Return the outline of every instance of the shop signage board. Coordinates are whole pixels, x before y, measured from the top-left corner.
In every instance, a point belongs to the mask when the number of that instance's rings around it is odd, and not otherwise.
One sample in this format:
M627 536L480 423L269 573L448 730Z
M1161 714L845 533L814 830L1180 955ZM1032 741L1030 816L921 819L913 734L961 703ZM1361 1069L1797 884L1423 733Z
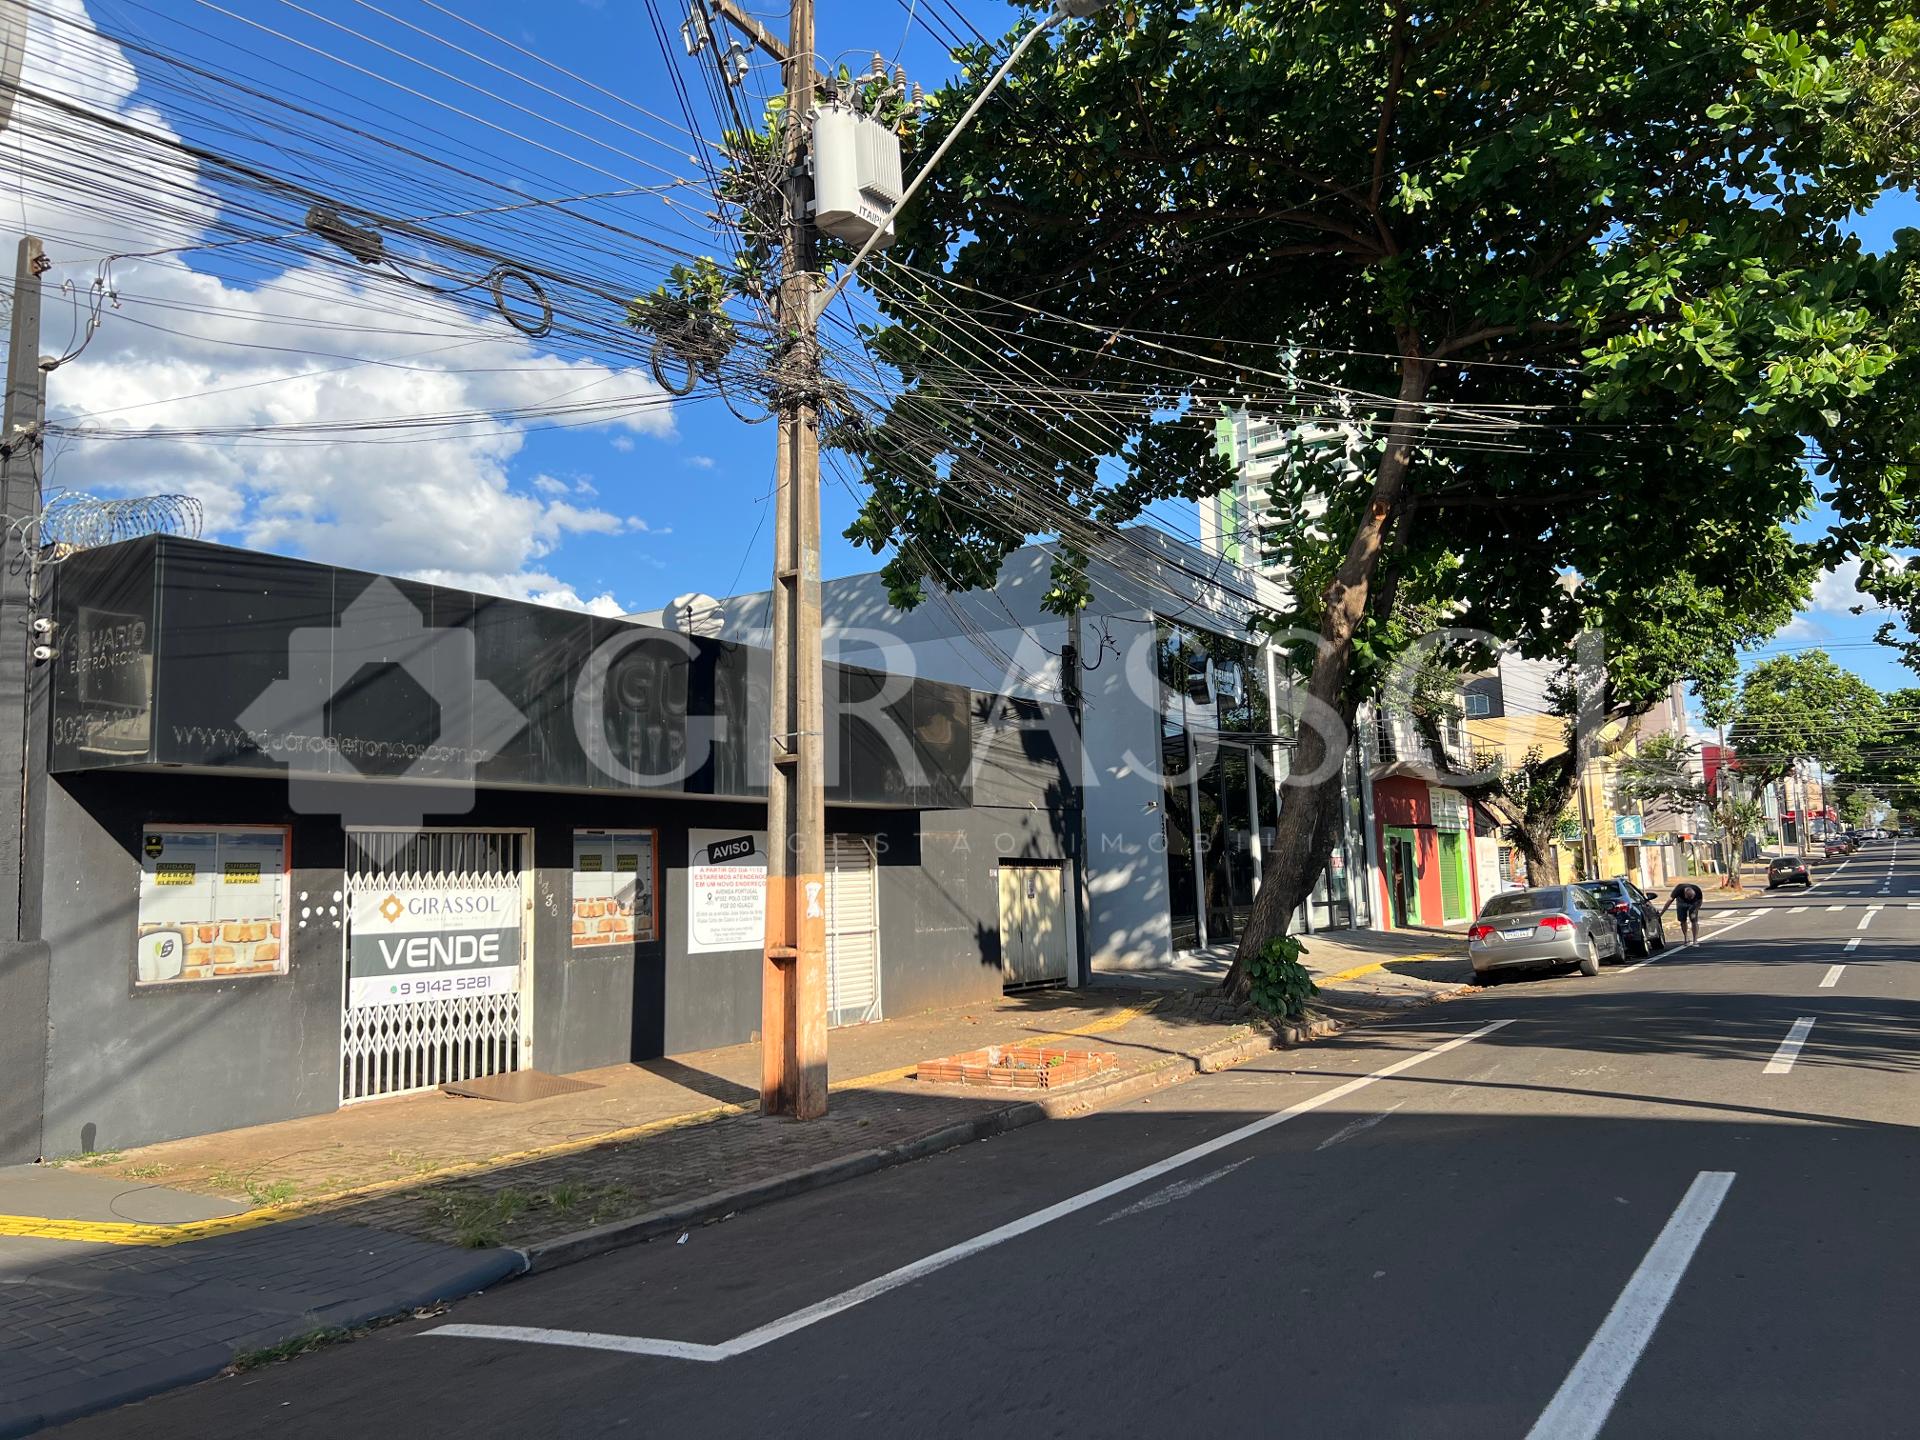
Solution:
M757 951L764 947L768 862L766 833L698 829L690 830L687 899L688 925L687 950L691 954Z
M144 986L286 974L286 830L276 827L156 827L143 830L136 949L136 983Z
M1637 815L1615 816L1614 823L1616 838L1623 839L1644 839L1646 834L1644 818Z
M354 889L348 952L348 1006L354 1010L471 996L515 993L520 987L522 896L518 885L448 883L383 890L376 886Z

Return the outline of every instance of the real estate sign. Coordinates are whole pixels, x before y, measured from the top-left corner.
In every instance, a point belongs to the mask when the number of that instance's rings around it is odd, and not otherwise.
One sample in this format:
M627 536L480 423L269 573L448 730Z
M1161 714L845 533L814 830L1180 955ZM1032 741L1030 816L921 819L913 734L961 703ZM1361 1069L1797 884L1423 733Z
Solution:
M376 885L354 893L351 909L348 1002L352 1009L419 1003L431 1000L517 991L520 983L522 894L517 881L503 885L446 884L385 890Z

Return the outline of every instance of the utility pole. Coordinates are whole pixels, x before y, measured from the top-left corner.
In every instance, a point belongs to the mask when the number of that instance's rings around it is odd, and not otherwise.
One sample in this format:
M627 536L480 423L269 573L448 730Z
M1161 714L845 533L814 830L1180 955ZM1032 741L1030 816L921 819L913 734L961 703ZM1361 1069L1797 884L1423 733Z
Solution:
M816 336L814 229L810 218L809 133L816 86L813 0L792 0L788 40L783 46L734 0L710 0L716 10L783 66L786 98L783 183L786 226L777 312L783 336L778 408L770 698L769 846L762 1004L762 1114L808 1119L825 1115L828 1099L826 999L823 668L820 611L818 397L819 355Z
M40 239L29 235L20 240L13 291L4 417L0 427L0 579L0 872L8 885L0 926L0 942L37 939L28 904L24 847L30 774L38 748L30 741L29 688L38 670L29 654L37 639L31 629L34 579L29 530L41 507L39 470L44 417L46 369L39 352L42 276L49 267Z

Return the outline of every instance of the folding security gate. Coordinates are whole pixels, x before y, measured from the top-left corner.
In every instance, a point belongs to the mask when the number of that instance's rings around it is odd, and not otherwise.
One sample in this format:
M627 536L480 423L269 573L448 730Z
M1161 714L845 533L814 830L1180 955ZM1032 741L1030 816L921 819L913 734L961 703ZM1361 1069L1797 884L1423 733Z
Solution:
M346 860L346 953L342 1019L341 1103L429 1089L444 1083L521 1069L531 1065L531 912L528 869L531 837L523 831L451 830L349 830Z
M837 1026L880 1019L876 856L869 838L856 835L828 835L827 840L827 941L829 1025Z

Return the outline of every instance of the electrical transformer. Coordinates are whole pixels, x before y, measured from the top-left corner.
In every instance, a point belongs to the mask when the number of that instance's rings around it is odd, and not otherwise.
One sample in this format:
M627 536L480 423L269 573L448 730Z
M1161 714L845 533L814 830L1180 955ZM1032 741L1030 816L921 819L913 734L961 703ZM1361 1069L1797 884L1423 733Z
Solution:
M814 222L820 231L857 246L865 244L877 232L883 232L881 246L893 243L892 216L903 190L899 136L889 127L844 105L826 105L815 112L813 157L814 181Z

